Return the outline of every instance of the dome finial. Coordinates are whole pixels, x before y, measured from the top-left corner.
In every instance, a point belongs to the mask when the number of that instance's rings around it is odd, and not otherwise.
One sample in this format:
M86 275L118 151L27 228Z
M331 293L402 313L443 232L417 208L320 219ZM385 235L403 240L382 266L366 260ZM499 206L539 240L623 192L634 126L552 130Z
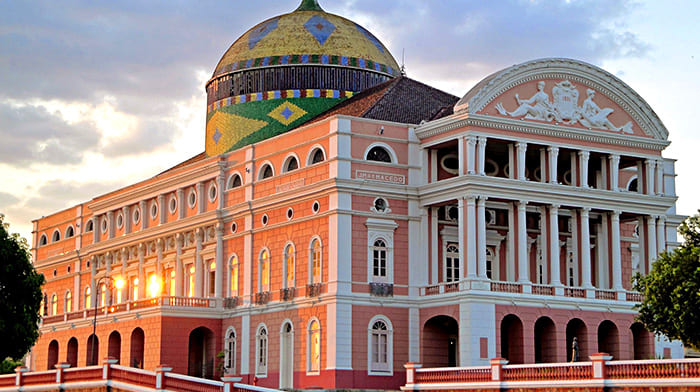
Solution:
M302 1L301 5L294 11L323 11L323 9L319 5L317 0L302 0Z

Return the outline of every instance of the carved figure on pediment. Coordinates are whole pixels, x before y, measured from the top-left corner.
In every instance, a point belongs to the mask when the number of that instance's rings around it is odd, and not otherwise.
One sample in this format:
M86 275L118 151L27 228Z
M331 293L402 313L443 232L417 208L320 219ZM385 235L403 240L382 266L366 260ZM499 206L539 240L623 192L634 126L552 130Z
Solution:
M575 124L581 116L578 104L579 93L576 87L568 80L564 80L554 86L552 90L553 98L553 102L552 107L554 115L556 121L569 124Z
M632 123L630 122L621 127L617 127L607 118L614 110L611 108L605 108L601 109L593 100L595 97L595 91L591 89L587 89L587 98L584 102L581 111L582 116L581 123L585 126L592 128L603 128L615 131L621 131L627 133L633 133L632 128Z
M531 119L547 121L551 121L554 117L552 107L550 103L548 94L544 92L545 82L540 80L537 85L537 92L529 99L522 100L516 92L515 98L519 106L513 112L507 112L501 103L496 104L496 108L500 114L515 117L523 117L527 119Z

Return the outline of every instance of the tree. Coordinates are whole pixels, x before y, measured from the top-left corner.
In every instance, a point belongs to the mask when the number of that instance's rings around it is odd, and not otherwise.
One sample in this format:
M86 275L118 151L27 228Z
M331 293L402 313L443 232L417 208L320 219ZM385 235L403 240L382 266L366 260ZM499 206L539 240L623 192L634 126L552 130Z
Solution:
M10 358L18 360L22 358L37 340L38 336L39 311L41 304L42 296L41 287L44 282L44 276L37 273L32 265L28 245L25 239L16 234L9 234L9 224L4 222L4 216L0 213L0 329L2 335L0 339L0 359Z
M637 319L643 323L649 331L659 334L665 334L668 338L681 340L687 346L700 347L700 215L695 215L686 219L678 229L684 240L683 244L671 252L662 252L654 263L651 271L647 276L635 275L633 288L644 295L644 299L636 308L639 313Z

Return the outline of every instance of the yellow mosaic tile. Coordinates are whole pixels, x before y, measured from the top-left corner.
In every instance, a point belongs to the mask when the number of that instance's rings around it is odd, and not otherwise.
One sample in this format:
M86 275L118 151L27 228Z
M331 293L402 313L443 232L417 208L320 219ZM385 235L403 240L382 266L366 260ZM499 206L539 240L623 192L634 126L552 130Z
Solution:
M244 137L249 135L265 127L269 123L261 120L250 119L236 115L223 112L217 111L212 116L207 123L206 128L206 141L205 146L207 155L212 156L224 153L230 149L233 145Z
M308 113L305 110L290 102L284 102L267 115L285 125L288 125L299 119Z

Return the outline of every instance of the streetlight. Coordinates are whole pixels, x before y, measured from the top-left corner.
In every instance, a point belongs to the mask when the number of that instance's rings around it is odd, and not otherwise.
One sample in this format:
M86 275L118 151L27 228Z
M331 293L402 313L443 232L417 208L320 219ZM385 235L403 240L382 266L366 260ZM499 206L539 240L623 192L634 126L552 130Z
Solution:
M115 280L115 279L109 276L101 276L96 283L94 299L94 308L93 329L93 333L91 337L91 355L90 362L92 362L95 356L96 325L97 313L97 306L99 299L99 291L101 286L101 282L105 279L109 280L108 287L110 287L112 283L117 289L121 290L124 285L124 281L120 278ZM96 358L94 361L95 363L91 363L91 365L96 365Z

